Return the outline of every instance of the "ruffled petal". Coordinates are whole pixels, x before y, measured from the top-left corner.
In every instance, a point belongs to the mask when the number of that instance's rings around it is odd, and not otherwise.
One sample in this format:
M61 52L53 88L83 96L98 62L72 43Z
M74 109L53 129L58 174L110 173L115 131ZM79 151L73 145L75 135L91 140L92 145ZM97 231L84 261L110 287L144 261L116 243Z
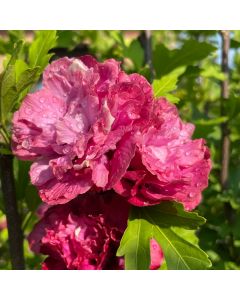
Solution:
M62 204L67 202L73 199L79 195L85 193L92 187L91 172L86 172L78 176L73 175L69 173L65 175L63 180L59 180L56 178L50 180L43 185L39 186L39 194L43 201L44 201L51 205Z

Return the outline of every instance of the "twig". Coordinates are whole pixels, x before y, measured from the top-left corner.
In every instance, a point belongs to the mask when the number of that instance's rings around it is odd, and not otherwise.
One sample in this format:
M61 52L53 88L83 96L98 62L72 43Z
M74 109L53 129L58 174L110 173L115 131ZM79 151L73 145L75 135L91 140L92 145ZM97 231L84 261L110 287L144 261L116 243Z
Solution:
M152 82L154 78L154 70L152 58L152 37L151 32L150 30L146 30L142 32L140 37L140 41L144 49L145 63L146 64L149 66L150 72L150 82Z
M222 71L225 75L225 80L222 81L221 88L221 116L225 116L225 102L229 97L229 74L228 57L230 45L230 32L228 31L221 31L222 43ZM221 127L221 131L222 153L222 167L220 176L220 180L222 191L226 190L228 186L229 169L230 149L230 139L229 135L230 133L227 122L223 122Z
M229 172L230 154L230 132L228 122L224 122L221 126L221 142L222 146L221 153L221 167L222 165L220 176L221 190L223 192L228 189ZM228 101L229 95L229 66L228 59L230 44L230 31L221 31L222 43L222 71L225 75L225 79L222 81L221 88L221 116L226 116L225 109L225 101ZM233 224L235 220L235 213L231 206L229 202L224 203L224 209L226 218L229 225ZM234 260L235 255L233 234L231 232L226 239L229 251L230 255Z
M13 159L12 155L0 155L0 172L2 187L3 197L6 215L8 231L8 235L10 254L11 263L13 269L25 269L24 263L23 246L23 234L21 228L21 224L20 217L18 213L17 203L16 198L15 186L13 172Z

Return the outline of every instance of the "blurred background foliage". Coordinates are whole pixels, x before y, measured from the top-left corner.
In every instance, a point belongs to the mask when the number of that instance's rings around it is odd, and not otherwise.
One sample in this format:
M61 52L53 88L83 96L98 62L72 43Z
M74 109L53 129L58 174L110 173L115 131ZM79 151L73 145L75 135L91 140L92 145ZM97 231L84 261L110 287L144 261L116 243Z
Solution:
M147 45L146 32L139 31L3 31L0 34L0 72L7 68L10 57L16 50L15 44L20 40L25 41L16 55L15 72L17 79L27 82L20 91L16 86L18 101L6 112L8 116L4 125L7 133L10 129L12 112L16 109L27 92L36 88L43 70L49 61L64 56L73 56L77 57L84 54L91 54L101 61L108 58L114 58L122 62L122 68L129 73L136 72L140 73L153 82L154 91L156 96L164 96L177 105L183 120L196 124L195 138L204 137L211 150L213 166L209 182L209 186L203 194L203 200L197 211L208 220L197 232L200 247L207 252L212 262L212 269L240 269L240 98L240 31L234 31L230 32L229 69L229 97L221 111L221 82L227 78L221 69L221 39L219 31L152 31L150 39L150 55L146 49ZM21 218L25 238L38 218L35 213L40 203L35 187L30 185L28 173L30 164L14 159L14 173L16 186L18 206ZM220 183L221 161L221 124L227 122L231 141L228 183L228 187L223 191ZM7 241L7 233L1 189L0 190L0 269L10 269L10 265ZM34 256L29 250L25 239L24 248L27 269L35 269L43 258ZM0 135L1 153L7 153L11 150L4 147L4 138ZM41 47L41 53L37 62L35 54ZM31 77L31 81L26 81L26 74Z

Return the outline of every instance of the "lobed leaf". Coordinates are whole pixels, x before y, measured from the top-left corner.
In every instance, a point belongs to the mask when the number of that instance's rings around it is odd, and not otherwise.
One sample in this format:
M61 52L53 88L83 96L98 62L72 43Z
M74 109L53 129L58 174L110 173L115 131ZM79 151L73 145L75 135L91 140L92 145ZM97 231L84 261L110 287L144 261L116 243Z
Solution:
M211 266L211 264L206 253L199 248L196 244L197 240L195 237L193 230L205 223L205 219L197 214L196 212L186 212L181 204L173 202L162 202L161 204L154 206L141 208L133 207L129 218L128 225L120 244L117 255L125 257L125 269L149 269L150 261L150 239L152 238L156 239L162 248L168 269L205 269Z
M180 75L184 72L186 68L185 67L181 67L166 75L164 76L160 79L158 79L154 80L152 86L153 86L154 96L157 97L166 97L170 102L174 103L178 103L180 99L169 93L173 91L177 88L177 83Z
M142 269L148 269L150 264L150 252L149 243L150 243L148 230L146 230L149 226L147 221L138 216L138 212L133 210L129 221L128 226L121 241L121 244L117 252L117 256L125 256L125 269L131 270Z

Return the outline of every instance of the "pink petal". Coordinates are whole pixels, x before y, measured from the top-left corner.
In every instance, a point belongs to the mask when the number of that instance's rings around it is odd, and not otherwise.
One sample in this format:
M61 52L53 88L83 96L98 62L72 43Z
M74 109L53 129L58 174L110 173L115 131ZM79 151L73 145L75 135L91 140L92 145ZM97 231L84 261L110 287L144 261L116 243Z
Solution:
M43 185L39 187L39 194L43 201L44 201L51 205L62 204L67 202L73 199L79 195L79 194L83 194L87 192L92 186L91 173L90 172L77 176L69 174L64 176L64 181L60 181L54 178Z
M70 157L68 156L62 156L64 157L59 157L55 159L51 159L49 162L49 164L55 177L58 179L62 179L63 178L65 173L73 167L72 161Z
M56 95L62 99L66 101L69 91L70 93L71 88L71 84L69 79L68 72L69 68L73 61L73 59L70 59L66 57L64 57L53 62L46 68L43 74L43 86L50 90Z
M92 166L92 179L96 186L100 187L104 187L107 185L108 181L108 176L109 172L105 164L107 163L107 159L105 158L104 160L103 158L98 162L94 163Z
M53 152L51 145L53 144L54 140L55 129L53 125L64 113L66 108L65 104L61 99L57 98L47 91L45 90L41 90L27 96L23 102L19 111L15 112L13 120L13 133L12 137L13 143L12 142L13 151L19 158L26 159L31 159L39 156L42 154L52 154Z
M29 174L30 174L31 182L34 186L35 185L39 186L45 183L54 177L52 170L49 165L49 159L45 158L37 161L32 164L30 170Z
M111 188L119 181L126 171L135 153L135 144L133 136L129 133L124 136L122 140L118 143L117 148L111 161L110 160L109 180L108 184L108 188Z

